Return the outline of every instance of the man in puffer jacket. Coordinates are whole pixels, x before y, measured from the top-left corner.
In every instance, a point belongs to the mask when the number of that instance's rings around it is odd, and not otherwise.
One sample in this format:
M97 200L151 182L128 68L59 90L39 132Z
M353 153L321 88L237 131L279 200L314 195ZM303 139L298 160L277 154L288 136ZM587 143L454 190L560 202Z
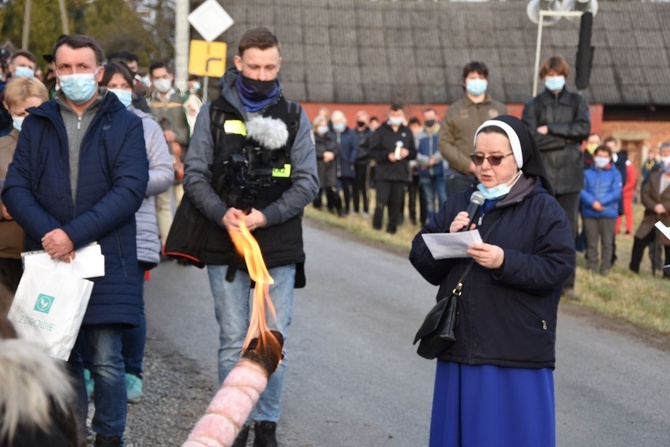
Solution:
M80 355L83 351L85 334L92 355L96 410L91 427L97 434L95 447L122 446L126 419L126 400L124 366L121 351L121 339L124 328L138 326L140 319L141 295L137 264L135 212L139 209L147 189L149 171L141 120L125 108L115 95L98 86L104 73L102 49L88 36L68 35L58 40L52 49L61 88L55 98L34 109L25 120L12 163L9 168L2 196L3 204L26 233L26 250L45 250L52 258L67 262L76 255L75 250L97 241L105 258L105 277L93 278L94 286L79 335L69 361L69 367L75 376L79 402L77 410L81 426L85 427L88 404Z
M612 263L612 259L615 223L618 216L618 205L622 192L622 181L620 171L612 164L612 151L605 145L598 147L594 153L594 165L584 172L585 188L580 192L582 218L586 235L587 247L587 257L588 269L593 272L598 270L598 238L601 242L601 251L600 274L607 275Z

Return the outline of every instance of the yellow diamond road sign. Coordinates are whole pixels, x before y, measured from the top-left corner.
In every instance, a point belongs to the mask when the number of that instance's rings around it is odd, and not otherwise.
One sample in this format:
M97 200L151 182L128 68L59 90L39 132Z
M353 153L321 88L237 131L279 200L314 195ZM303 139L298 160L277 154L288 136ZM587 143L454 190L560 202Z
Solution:
M202 40L192 40L190 43L189 74L201 76L218 77L224 76L226 61L227 44L223 42L209 42Z

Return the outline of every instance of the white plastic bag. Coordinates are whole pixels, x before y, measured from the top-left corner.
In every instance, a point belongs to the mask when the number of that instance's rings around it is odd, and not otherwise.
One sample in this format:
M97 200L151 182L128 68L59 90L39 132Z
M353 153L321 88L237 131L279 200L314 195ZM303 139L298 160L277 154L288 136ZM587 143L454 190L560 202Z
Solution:
M50 355L55 358L67 361L74 345L88 305L94 283L88 280L80 278L51 269L47 269L33 265L27 265L24 271L9 312L8 317L15 327L21 338L36 342L46 347Z

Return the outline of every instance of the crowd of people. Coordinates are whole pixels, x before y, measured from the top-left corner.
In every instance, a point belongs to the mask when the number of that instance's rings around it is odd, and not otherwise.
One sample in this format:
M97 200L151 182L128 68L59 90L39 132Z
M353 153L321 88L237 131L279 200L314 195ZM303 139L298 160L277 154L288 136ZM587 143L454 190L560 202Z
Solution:
M374 229L394 234L406 219L422 228L413 243L411 261L424 278L448 292L465 270L472 273L461 299L461 319L478 320L478 325L459 325L458 342L438 360L430 446L491 445L555 445L553 378L556 318L559 298L580 299L575 291L575 242L585 245L588 271L606 275L616 260L615 234L633 232L632 205L637 189L636 172L616 138L592 134L589 106L581 95L564 87L570 68L560 55L545 60L539 72L546 88L525 104L521 119L510 116L505 105L488 95L489 70L483 61L469 62L462 70L463 97L449 106L441 121L435 108L425 107L420 117L407 117L402 105L392 104L383 120L358 110L350 124L342 111L322 109L311 122L301 107L285 98L278 78L281 62L279 41L268 29L256 28L242 35L233 65L220 80L221 96L202 105L198 77L190 77L186 93L176 89L172 67L162 62L152 63L146 73L140 72L137 56L127 51L105 54L96 40L80 35L60 36L47 59L48 73L40 80L35 56L24 49L8 56L8 73L0 82L0 176L2 180L2 216L0 222L1 338L15 335L4 317L22 276L21 251L44 250L54 259L70 263L78 249L97 241L105 257L105 276L97 278L79 335L67 365L57 365L71 377L72 388L46 389L51 402L37 412L55 423L40 422L36 436L54 435L54 445L77 445L89 435L97 447L123 446L127 404L142 400L142 364L146 339L143 287L146 276L165 258L161 250L169 239L189 236L171 232L174 208L187 201L193 217L201 220L199 244L188 255L206 265L219 329L219 378L222 384L240 356L248 328L253 280L233 246L232 234L247 228L256 238L274 283L269 288L277 313L269 325L287 340L295 288L305 287L302 212L309 204L342 217L360 213ZM629 269L637 273L647 245L654 265L661 266L656 244L663 244L669 262L670 240L658 238L653 226L657 219L670 225L670 142L644 162L641 198L646 214L636 232ZM284 360L272 375L248 421L240 427L234 446L243 447L252 428L256 447L277 446L276 431L287 364ZM485 233L484 242L467 250L471 259L433 260L420 234L459 232L470 222ZM0 440L24 437L19 419L0 425ZM475 217L464 212L475 190L486 199ZM3 341L1 361L16 361L16 345ZM497 340L512 337L515 343L476 344L476 337ZM89 432L85 422L90 398L96 406ZM489 392L471 398L482 386L487 390L506 389L508 394ZM528 383L543 391L528 397ZM519 427L511 436L506 427Z

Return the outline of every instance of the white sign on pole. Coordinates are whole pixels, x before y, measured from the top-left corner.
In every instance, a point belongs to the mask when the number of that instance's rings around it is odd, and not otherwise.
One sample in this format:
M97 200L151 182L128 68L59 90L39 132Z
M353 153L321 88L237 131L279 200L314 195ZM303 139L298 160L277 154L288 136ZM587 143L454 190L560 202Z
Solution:
M200 6L191 12L187 18L190 24L196 29L203 39L209 42L214 41L216 38L233 25L234 21L230 16L218 2L217 0L207 0Z

